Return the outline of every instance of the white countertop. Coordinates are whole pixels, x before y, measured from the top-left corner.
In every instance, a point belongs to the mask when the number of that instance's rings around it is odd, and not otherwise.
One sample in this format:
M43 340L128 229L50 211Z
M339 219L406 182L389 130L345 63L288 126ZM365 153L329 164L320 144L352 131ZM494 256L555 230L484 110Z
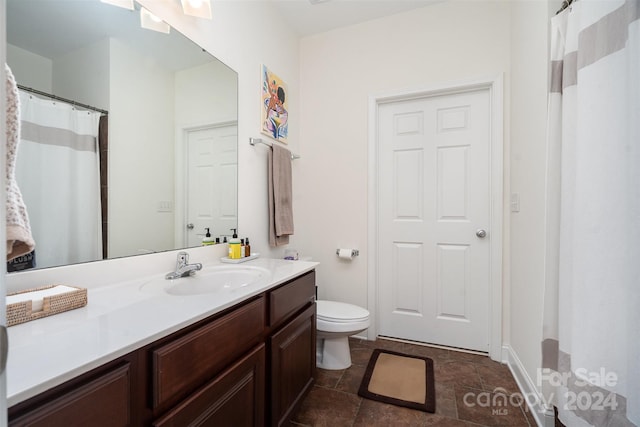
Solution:
M152 280L162 280L166 271L160 274L88 289L88 303L85 307L14 326L9 328L9 354L7 366L7 403L9 407L141 347L153 342L182 328L223 310L315 268L319 263L312 262L259 258L238 265L262 267L271 271L271 277L234 291L185 296L175 296L160 292L147 292L148 286L141 290L142 285ZM208 267L221 264L214 262L204 265L203 272Z

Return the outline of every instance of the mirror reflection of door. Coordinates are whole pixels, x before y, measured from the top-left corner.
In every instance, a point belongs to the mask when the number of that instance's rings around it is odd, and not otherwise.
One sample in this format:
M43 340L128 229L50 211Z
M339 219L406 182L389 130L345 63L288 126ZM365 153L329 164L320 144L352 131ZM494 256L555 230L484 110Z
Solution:
M206 232L206 227L210 229L212 237L231 234L230 228L236 228L237 220L236 187L237 183L237 123L220 126L215 126L187 131L186 157L187 161L186 202L185 226L186 234L186 246L190 247L200 245ZM188 224L193 224L192 229Z

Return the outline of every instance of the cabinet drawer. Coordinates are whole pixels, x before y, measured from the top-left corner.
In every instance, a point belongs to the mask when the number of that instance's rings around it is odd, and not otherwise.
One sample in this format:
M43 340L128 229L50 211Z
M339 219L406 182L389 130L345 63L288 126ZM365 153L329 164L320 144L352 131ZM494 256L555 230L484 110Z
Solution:
M274 290L269 293L270 304L269 317L269 326L276 325L315 299L315 271L312 271Z
M153 423L153 427L211 426L232 426L236 427L247 426L264 426L265 345L262 344L181 403L160 419Z
M173 404L201 385L244 352L261 341L265 326L265 301L263 296L256 300L240 307L218 319L167 344L152 351L153 375L153 404L156 409L159 405Z
M130 414L130 364L127 363L108 372L67 393L63 394L27 413L10 421L9 426L76 426L80 427L89 426L126 426L131 425Z

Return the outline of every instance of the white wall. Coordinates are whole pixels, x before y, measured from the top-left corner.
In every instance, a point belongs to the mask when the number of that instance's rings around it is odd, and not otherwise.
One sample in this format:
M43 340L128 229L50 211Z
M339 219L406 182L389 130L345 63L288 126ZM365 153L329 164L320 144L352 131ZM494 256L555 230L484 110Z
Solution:
M53 64L51 60L18 47L8 44L6 45L7 53L7 62L11 67L13 73L17 81L22 85L49 93L52 91L53 68Z
M109 39L105 38L88 46L68 53L53 60L53 69L52 74L53 78L52 89L49 93L96 107L102 109L109 110L109 87L110 83L109 66L110 60Z
M237 120L237 104L236 100L238 91L237 76L234 72L219 61L212 62L196 67L176 72L175 77L175 117L176 127L181 128L206 125Z
M546 130L549 30L549 19L559 7L559 2L544 2L531 0L513 2L511 17L512 45L511 52L512 69L511 88L511 192L520 194L520 212L511 213L510 241L510 295L507 301L510 308L509 337L508 345L519 361L532 385L536 386L537 370L541 364L543 297L545 270L544 262L545 250L545 212Z
M295 183L304 190L296 194L296 218L300 231L298 239L301 250L321 263L318 272L319 297L367 306L367 254L368 96L379 93L484 77L495 77L506 72L506 106L508 106L510 55L509 2L448 2L302 39L301 44L301 85L302 131L300 172ZM342 262L334 255L337 247L352 247L360 249L360 256L349 263Z
M174 236L174 213L157 212L158 201L174 201L174 73L143 57L118 40L112 39L110 53L110 73L111 77L109 115L109 170L118 172L109 174L109 256L114 257L139 253L146 250L158 250L173 246Z
M7 60L19 84L48 93L74 100L103 109L108 109L109 105L108 91L109 83L109 39L104 39L87 47L73 51L57 58L50 59L12 45L7 45Z

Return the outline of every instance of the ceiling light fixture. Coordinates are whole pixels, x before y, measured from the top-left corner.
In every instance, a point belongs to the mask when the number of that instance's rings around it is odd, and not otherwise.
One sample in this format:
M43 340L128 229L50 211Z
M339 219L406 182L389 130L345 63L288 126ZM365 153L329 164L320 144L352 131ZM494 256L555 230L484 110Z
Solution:
M133 0L101 0L101 2L112 5L124 8L130 10L134 10L134 5Z
M140 17L141 27L147 29L169 34L170 30L170 26L166 23L143 7L140 7Z
M181 2L184 14L187 15L203 18L210 19L212 18L210 0L181 0Z

